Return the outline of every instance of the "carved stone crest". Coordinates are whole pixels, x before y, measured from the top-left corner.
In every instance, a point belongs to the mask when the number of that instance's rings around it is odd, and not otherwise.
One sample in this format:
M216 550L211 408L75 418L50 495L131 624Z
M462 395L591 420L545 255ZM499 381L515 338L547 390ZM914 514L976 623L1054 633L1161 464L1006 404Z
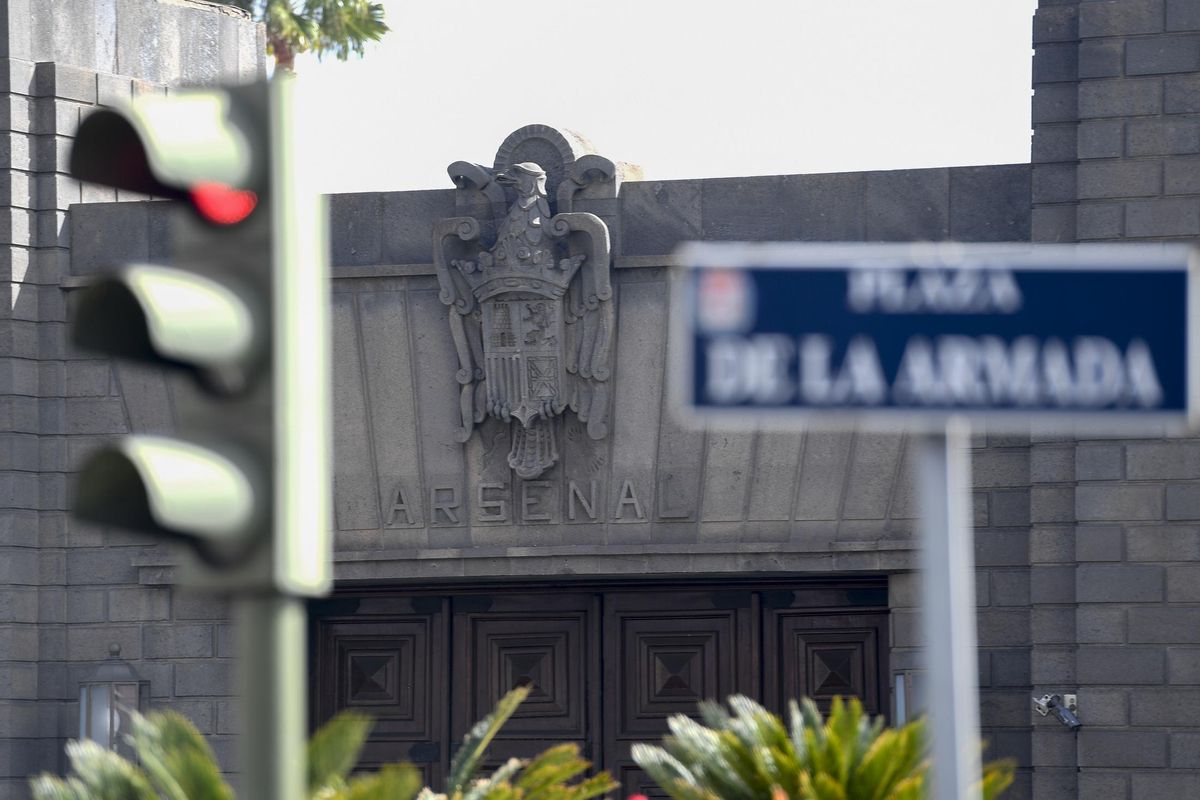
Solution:
M493 168L457 161L447 169L459 190L458 207L474 214L441 220L435 227L433 247L441 301L450 307L449 321L459 363L461 427L456 436L463 443L487 416L510 423L512 432L508 463L522 479L535 479L559 460L554 420L569 409L577 414L592 439L604 439L608 431L610 364L614 317L609 229L597 214L572 210L576 194L595 185L601 197L615 197L619 169L609 160L591 153L582 139L546 126L534 125L515 131L500 148Z

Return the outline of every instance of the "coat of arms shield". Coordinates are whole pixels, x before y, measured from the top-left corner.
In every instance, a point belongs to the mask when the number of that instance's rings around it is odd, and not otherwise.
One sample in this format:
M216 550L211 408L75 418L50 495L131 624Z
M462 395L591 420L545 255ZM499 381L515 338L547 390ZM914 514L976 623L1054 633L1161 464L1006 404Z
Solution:
M512 424L512 442L507 462L522 479L537 477L559 460L554 420L570 408L585 424L589 436L597 440L607 435L609 362L613 320L608 227L593 213L569 211L573 192L598 178L615 182L615 165L596 155L587 156L553 167L570 171L558 178L568 185L559 189L559 213L553 215L547 190L548 170L535 161L513 161L492 169L457 161L449 170L459 186L478 190L489 199L494 216L495 242L483 247L484 227L475 216L445 219L435 231L434 254L442 301L451 307L449 319L458 357L462 426L457 437L465 442L476 424L489 416Z

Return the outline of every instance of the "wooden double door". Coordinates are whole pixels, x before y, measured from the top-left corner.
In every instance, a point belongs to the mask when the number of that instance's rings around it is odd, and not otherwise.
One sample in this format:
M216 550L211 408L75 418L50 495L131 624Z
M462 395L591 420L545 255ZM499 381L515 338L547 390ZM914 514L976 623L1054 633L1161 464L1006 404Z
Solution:
M531 694L491 746L489 767L515 756L530 756L555 743L574 742L594 765L609 769L629 793L660 794L628 757L633 742L658 742L671 714L695 714L697 701L742 692L779 711L791 697L808 696L825 705L835 695L857 695L873 715L887 712L887 589L876 581L834 585L626 585L502 589L416 593L383 592L337 597L314 606L312 620L312 677L314 726L347 707L369 714L377 721L360 763L365 769L404 759L423 767L428 783L440 789L453 751L471 725L490 711L498 698L516 685L531 685Z

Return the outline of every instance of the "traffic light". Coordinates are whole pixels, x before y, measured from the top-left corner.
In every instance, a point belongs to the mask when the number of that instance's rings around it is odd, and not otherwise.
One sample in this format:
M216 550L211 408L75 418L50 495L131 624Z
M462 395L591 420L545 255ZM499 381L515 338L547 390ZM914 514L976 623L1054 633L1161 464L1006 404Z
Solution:
M84 289L75 306L71 335L79 347L188 373L198 388L189 401L176 403L177 438L137 435L125 437L93 454L79 473L74 513L91 521L149 531L185 543L181 583L220 591L312 596L326 593L331 585L329 311L327 217L322 197L303 183L307 173L296 168L293 81L275 81L141 98L122 108L97 110L80 124L69 167L75 178L170 200L172 266L125 263Z

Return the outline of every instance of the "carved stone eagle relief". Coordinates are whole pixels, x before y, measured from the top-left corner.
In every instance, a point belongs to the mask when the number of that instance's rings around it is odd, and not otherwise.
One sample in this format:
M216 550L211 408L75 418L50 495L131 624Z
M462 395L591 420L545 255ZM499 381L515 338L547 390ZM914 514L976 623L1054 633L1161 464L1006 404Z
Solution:
M569 409L575 412L593 440L607 436L614 318L609 230L604 221L593 213L570 211L575 193L594 182L610 182L615 197L616 167L596 154L576 158L567 136L547 126L528 126L508 137L492 169L457 161L448 171L461 191L459 207L488 210L483 225L475 215L442 220L435 228L434 257L442 302L450 307L449 321L459 363L461 427L456 438L465 443L475 426L489 416L512 425L508 464L523 479L537 478L559 460L554 420ZM559 179L556 201L551 200L547 187L549 172ZM550 163L512 159L524 153Z

